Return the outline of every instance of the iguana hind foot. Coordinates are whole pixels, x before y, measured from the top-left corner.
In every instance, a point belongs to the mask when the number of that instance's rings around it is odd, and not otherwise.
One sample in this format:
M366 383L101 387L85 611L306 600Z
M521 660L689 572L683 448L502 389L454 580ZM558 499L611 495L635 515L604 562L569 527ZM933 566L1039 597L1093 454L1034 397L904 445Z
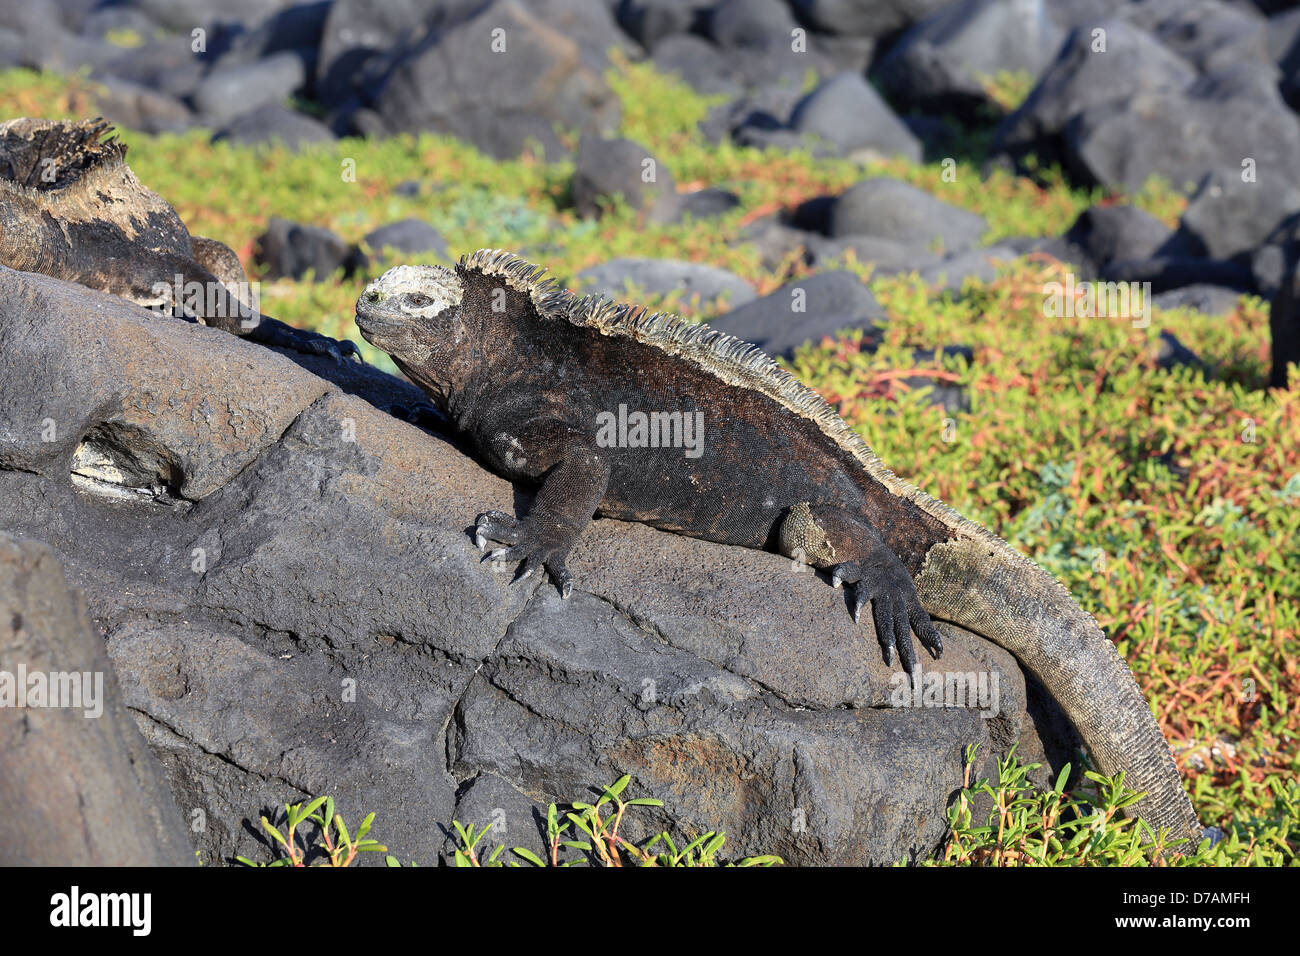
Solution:
M885 545L871 525L858 516L837 507L801 502L789 510L778 533L781 552L830 572L832 583L837 588L847 583L850 609L854 621L859 623L862 609L870 601L875 629L886 663L892 666L896 650L906 673L913 673L916 663L912 632L936 660L942 655L942 642L916 592L914 581L895 553Z

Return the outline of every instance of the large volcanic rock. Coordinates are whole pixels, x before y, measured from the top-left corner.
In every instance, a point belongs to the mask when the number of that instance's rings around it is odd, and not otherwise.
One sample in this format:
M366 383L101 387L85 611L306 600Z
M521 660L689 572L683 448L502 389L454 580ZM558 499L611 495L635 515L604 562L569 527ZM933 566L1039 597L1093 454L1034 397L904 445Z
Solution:
M722 828L732 855L774 852L794 863L883 863L930 854L945 836L945 807L961 784L965 747L978 743L982 773L1015 743L1023 757L1058 764L1075 742L1059 713L1005 652L943 623L945 671L998 679L997 709L893 707L896 671L884 665L871 626L851 623L842 592L778 555L707 543L605 519L592 523L570 561L577 590L565 603L546 580L511 586L511 571L484 565L467 532L477 512L526 506L526 497L479 467L449 439L398 420L388 408L420 401L414 389L369 367L277 353L216 330L159 317L118 299L45 277L0 271L0 529L48 542L84 593L132 711L185 818L205 821L193 835L205 861L271 857L255 820L307 795L333 794L348 822L375 810L375 833L400 857L434 864L451 820L505 823L505 842L537 848L536 814L550 800L576 799L627 772L635 795L662 798L667 808L633 817L628 835Z

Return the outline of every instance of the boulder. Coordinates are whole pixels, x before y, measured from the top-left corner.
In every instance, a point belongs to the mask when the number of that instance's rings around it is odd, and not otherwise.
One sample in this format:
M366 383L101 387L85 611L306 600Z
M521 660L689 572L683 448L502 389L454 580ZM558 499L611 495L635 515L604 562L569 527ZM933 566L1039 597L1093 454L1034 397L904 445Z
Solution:
M709 96L717 95L738 96L745 87L729 57L698 35L673 33L655 41L651 59L656 69L665 74L674 75L700 93Z
M449 26L436 44L423 46L404 57L391 69L374 106L390 132L436 132L455 135L495 158L515 158L530 144L538 144L550 159L568 154L554 128L600 132L610 131L618 119L619 103L599 71L584 65L576 40L547 24L516 0L493 0L468 20Z
M196 864L187 826L163 780L162 768L149 750L123 700L123 694L101 637L91 629L84 600L69 588L58 560L48 546L0 531L0 765L0 866L192 866Z
M152 21L170 30L185 33L197 26L211 27L219 23L256 23L286 5L285 0L134 0L134 5L144 12Z
M1075 29L1022 105L999 125L993 146L1018 159L1032 152L1051 162L1066 162L1064 135L1068 124L1091 111L1123 110L1127 102L1164 93L1180 93L1196 78L1196 69L1145 32L1122 19L1108 18L1092 28Z
M959 251L947 256L940 261L921 268L919 272L922 280L941 289L960 291L967 278L987 283L993 281L996 277L999 265L1017 259L1019 254L1014 248L1008 245L997 244L991 246Z
M1288 366L1300 363L1300 269L1296 266L1300 258L1292 250L1286 261L1283 280L1270 305L1269 320L1272 358L1269 381L1269 388L1288 388Z
M1157 93L1080 115L1066 130L1065 146L1071 171L1081 181L1134 192L1155 175L1181 189L1192 191L1209 170L1231 170L1239 176L1248 161L1258 181L1297 183L1293 158L1300 149L1300 122L1285 104L1271 80L1257 69L1231 67L1200 78L1183 92Z
M1117 260L1145 259L1154 255L1173 235L1173 230L1145 211L1128 204L1092 206L1081 213L1062 238L1079 247L1094 264L1102 265Z
M944 253L960 251L976 244L989 226L982 216L944 202L909 184L886 178L875 178L860 182L849 189L836 200L830 211L828 234L835 238L860 235L869 235L911 243L941 243Z
M666 38L690 33L692 26L709 5L701 0L619 0L615 10L617 21L624 31L647 50L655 50L659 43Z
M411 0L397 4L386 0L333 0L324 22L315 70L317 99L329 106L337 106L360 94L364 97L371 96L397 60L448 24L458 21L479 4L474 0Z
M1007 654L943 622L944 671L996 676L1000 699L993 710L890 706L899 682L882 660L869 620L853 625L840 592L786 559L607 520L593 521L569 562L577 589L567 602L536 576L520 586L483 563L466 530L476 513L516 507L516 491L466 458L449 439L402 422L384 411L415 391L370 367L269 350L214 329L158 317L118 299L45 277L0 271L0 524L16 535L43 535L86 597L129 706L185 818L204 821L193 834L205 863L273 856L255 820L290 801L331 793L349 824L375 811L374 833L401 859L437 864L452 819L481 824L503 816L510 844L537 849L536 811L630 773L629 795L661 798L666 808L630 817L626 836L725 830L729 858L770 851L795 864L887 863L930 855L946 836L945 808L962 782L964 749L978 744L977 775L1015 744L1021 758L1059 767L1077 743L1059 712Z
M1240 292L1229 288L1202 283L1195 283L1158 294L1153 299L1154 305L1160 309L1191 309L1206 315L1220 315L1235 309L1241 296Z
M825 82L811 92L795 109L789 125L799 135L829 144L837 154L850 156L862 151L902 157L919 162L922 157L922 147L919 140L860 75L843 73Z
M109 120L130 129L148 133L181 132L193 123L193 114L178 98L122 79L110 77L100 83L96 92L96 104L100 113Z
M609 66L608 54L612 48L634 59L638 53L637 48L619 28L610 3L605 0L525 0L526 6L544 23L574 39L578 45L583 65L598 72Z
M919 241L905 241L874 236L856 235L830 239L812 233L807 245L807 262L813 266L833 260L841 260L851 254L856 261L872 267L872 278L924 270L941 262L941 257L927 249L927 244Z
M265 268L265 279L290 278L301 281L310 271L316 281L324 280L340 267L348 267L352 249L343 239L327 229L297 223L273 216L266 231L257 240L256 261Z
M728 190L718 187L707 187L678 195L678 203L681 215L699 219L712 218L726 213L741 205L740 197Z
M737 338L756 344L770 355L789 358L797 347L811 341L815 342L846 329L871 329L887 315L871 292L852 273L845 271L830 271L799 279L710 321L711 326Z
M307 76L302 58L291 52L280 52L249 64L215 70L202 80L193 94L194 107L209 120L219 122L232 119L259 106L283 102L293 93L301 88Z
M1036 79L1051 62L1067 33L1052 16L1048 0L962 0L943 8L909 29L880 62L875 71L892 101L905 107L974 117L979 107L991 102L983 84L1002 70L1025 72Z
M793 0L792 6L800 21L808 24L820 31L836 35L887 37L900 31L942 8L953 0Z
M149 90L155 94L185 101L192 97L207 73L207 64L191 50L191 42L187 32L186 36L150 37L142 46L127 50L115 47L115 55L90 74L92 79L105 82L124 81Z
M1283 97L1293 110L1300 106L1300 8L1278 12L1269 18L1266 35L1270 56L1279 69L1282 78L1279 85Z
M1155 294L1195 284L1211 284L1241 292L1254 291L1252 274L1248 266L1236 261L1215 260L1192 256L1159 254L1145 259L1117 260L1108 263L1100 269L1100 278L1109 281L1145 283L1149 281Z
M1125 19L1148 32L1162 44L1204 73L1250 61L1269 63L1268 22L1259 12L1242 5L1232 6L1219 0L1146 0L1123 9Z
M735 244L751 244L756 251L764 269L773 272L790 266L798 259L807 257L810 247L814 240L826 241L820 235L788 225L779 214L774 213L759 218L742 226Z
M238 146L265 147L281 145L294 152L313 144L334 142L336 138L327 126L315 119L277 103L271 103L238 115L220 128L213 136L214 141L227 140Z
M1061 162L1078 182L1131 192L1139 190L1153 175L1189 192L1209 171L1241 170L1248 161L1259 182L1297 181L1293 160L1300 148L1300 123L1279 96L1272 64L1259 60L1227 63L1201 75L1195 66L1142 29L1123 19L1109 18L1096 27L1076 29L1023 105L997 129L995 148L1018 160L1033 152L1044 162Z
M1271 171L1267 181L1244 180L1239 169L1227 173L1217 170L1206 175L1183 213L1180 224L1181 237L1196 251L1213 258L1228 259L1256 248L1290 215L1300 210L1300 187Z
M306 59L310 55L312 61L309 73L314 74L316 52L319 48L323 39L325 23L331 7L331 0L310 0L310 2L298 3L274 11L259 21L249 22L233 36L227 49L221 53L218 62L220 67L247 64L276 53L290 51Z
M575 211L583 218L595 218L616 197L621 197L632 209L646 209L648 221L661 223L674 221L679 213L679 203L670 169L641 145L629 139L606 139L596 136L584 136L580 144L571 185L571 193Z
M1031 256L1048 256L1072 267L1077 279L1091 279L1096 277L1097 265L1087 251L1074 242L1064 237L1021 236L1002 239L998 244L1012 250L1018 257Z
M725 49L738 49L760 54L777 55L791 50L793 31L798 27L788 5L780 0L723 0L710 9L707 16L708 33L714 43Z
M694 262L647 258L619 258L584 269L576 277L587 291L602 294L619 301L627 300L632 293L654 295L682 291L688 300L697 296L701 303L723 301L735 306L752 300L757 296L750 284L741 277L720 268Z
M449 255L446 239L432 225L420 219L408 218L372 230L363 237L362 244L367 252L370 266L374 269L389 262L382 253L386 250L393 250L404 256L420 255L430 253L446 260ZM392 265L401 264L393 261Z
M1170 370L1181 366L1208 372L1209 367L1196 353L1185 345L1166 329L1161 329L1154 356L1157 366L1165 370ZM1165 295L1175 295L1178 293L1168 293ZM1156 305L1161 305L1157 298Z

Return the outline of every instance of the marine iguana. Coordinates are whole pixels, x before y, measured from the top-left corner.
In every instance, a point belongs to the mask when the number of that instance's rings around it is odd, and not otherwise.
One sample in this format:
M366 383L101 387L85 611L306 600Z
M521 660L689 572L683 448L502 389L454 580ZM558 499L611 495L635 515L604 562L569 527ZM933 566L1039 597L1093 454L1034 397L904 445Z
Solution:
M916 662L910 632L937 658L943 648L931 617L958 624L1008 649L1062 705L1103 773L1126 772L1125 784L1146 794L1130 810L1151 826L1197 842L1203 834L1167 744L1125 663L1097 624L1057 580L991 533L893 474L830 406L753 345L671 316L564 291L526 260L498 250L479 250L454 267L398 266L369 285L356 304L356 322L364 339L388 352L402 371L425 391L486 465L509 480L541 486L525 518L494 511L477 516L473 536L481 551L489 540L505 544L487 557L520 561L519 578L544 567L565 597L573 588L565 559L593 515L629 520L711 541L777 551L828 572L834 585L848 584L853 619L870 600L876 633L889 664L895 649L909 672ZM630 421L629 410L661 414L658 448L628 429L623 443L610 440L611 417ZM702 446L675 449L663 422L703 422Z
M110 135L112 127L101 119L75 122L22 118L0 124L0 264L22 271L37 272L114 294L144 306L165 309L267 345L336 357L359 354L355 344L299 329L261 314L250 300L248 279L235 252L217 240L191 235L176 211L166 201L143 185L125 162L126 146Z

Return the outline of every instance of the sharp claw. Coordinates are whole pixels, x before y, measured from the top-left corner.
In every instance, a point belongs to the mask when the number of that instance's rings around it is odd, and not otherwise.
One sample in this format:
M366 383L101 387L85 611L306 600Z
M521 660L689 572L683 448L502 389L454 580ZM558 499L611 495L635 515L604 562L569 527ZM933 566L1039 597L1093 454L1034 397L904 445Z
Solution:
M492 561L502 557L510 549L504 548L500 548L494 550L487 554L481 559L484 561Z
M516 583L521 582L525 580L530 577L533 572L533 568L529 568L521 572L515 580Z
M478 548L481 551L487 547L487 538L483 537L483 533L476 528L474 530L474 547Z
M570 598L573 588L571 581L566 581L561 584L560 590L561 598L566 600Z
M894 646L886 643L883 648L885 662L887 666L892 667L894 662Z
M842 587L843 583L842 579L840 578L838 574L832 574L831 581L832 585L835 589L839 589Z

